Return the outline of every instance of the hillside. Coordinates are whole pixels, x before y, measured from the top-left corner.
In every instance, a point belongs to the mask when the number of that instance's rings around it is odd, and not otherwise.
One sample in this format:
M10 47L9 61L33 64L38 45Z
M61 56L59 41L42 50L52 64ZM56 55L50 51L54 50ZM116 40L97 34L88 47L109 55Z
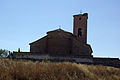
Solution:
M36 61L36 62L20 60L16 61L18 60L1 59L0 60L0 80L120 80L120 68L116 68L103 66L99 65L98 66L88 65L79 64L67 62L61 63L44 62L40 62Z

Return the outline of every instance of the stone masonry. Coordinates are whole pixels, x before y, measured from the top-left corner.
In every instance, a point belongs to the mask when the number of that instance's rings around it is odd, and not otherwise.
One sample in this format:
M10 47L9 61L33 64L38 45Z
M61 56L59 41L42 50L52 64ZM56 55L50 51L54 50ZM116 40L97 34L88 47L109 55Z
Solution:
M20 49L18 52L14 52L12 56L13 59L19 59L36 60L40 60L38 61L47 60L60 62L67 61L79 63L92 64L98 65L99 64L111 66L118 67L120 67L120 62L119 58L96 58L92 56L92 52L93 52L91 47L88 43L87 45L87 24L88 14L86 13L83 14L74 15L73 17L74 19L73 22L73 33L68 32L61 29L57 29L52 31L48 31L46 36L45 36L38 40L31 43L30 44L30 52L20 52Z

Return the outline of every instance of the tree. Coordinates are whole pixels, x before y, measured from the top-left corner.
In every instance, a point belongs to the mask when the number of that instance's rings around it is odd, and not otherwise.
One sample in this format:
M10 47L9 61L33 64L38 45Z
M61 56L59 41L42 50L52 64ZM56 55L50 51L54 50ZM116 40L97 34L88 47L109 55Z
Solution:
M9 54L8 55L9 51L5 49L3 49L5 50L1 49L0 50L0 57L7 57Z

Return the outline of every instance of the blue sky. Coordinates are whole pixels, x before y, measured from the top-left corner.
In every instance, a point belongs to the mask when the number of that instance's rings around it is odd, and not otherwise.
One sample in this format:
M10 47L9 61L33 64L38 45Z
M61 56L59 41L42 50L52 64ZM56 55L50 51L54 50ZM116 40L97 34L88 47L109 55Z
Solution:
M93 54L94 56L111 57L118 57L120 58L120 12L120 0L0 0L0 48L2 49L6 49L12 51L17 51L18 48L21 48L22 51L29 51L29 43L41 38L41 37L45 36L47 31L58 29L60 24L62 29L67 30L65 31L73 32L73 15L75 14L79 14L81 9L83 13L88 13L88 39L87 41L89 45L90 43L93 50Z

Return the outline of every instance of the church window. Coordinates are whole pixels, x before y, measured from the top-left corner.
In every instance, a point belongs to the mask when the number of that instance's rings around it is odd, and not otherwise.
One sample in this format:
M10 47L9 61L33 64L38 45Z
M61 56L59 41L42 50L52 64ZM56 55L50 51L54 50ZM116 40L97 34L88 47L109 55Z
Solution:
M81 20L81 17L78 19Z
M82 35L82 29L80 28L78 28L78 37L81 37Z

